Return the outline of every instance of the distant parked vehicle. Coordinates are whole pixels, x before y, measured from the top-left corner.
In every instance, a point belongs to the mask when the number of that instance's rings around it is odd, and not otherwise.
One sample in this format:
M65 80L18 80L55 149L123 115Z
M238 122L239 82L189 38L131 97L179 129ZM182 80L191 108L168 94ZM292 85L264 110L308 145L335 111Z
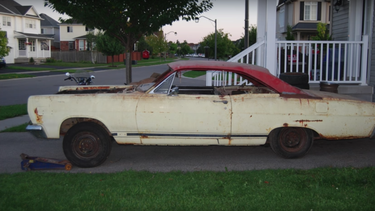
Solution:
M0 57L0 68L5 67L6 67L6 62L4 58L2 57Z

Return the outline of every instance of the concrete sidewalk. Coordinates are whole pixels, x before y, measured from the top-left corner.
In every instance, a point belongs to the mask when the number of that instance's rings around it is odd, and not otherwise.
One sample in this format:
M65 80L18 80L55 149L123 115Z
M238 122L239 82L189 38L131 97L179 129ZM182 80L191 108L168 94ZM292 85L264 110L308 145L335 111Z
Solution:
M30 120L28 115L23 115L25 116L21 116L7 119L3 120L0 121L0 131L2 131L9 128L23 124L29 122Z

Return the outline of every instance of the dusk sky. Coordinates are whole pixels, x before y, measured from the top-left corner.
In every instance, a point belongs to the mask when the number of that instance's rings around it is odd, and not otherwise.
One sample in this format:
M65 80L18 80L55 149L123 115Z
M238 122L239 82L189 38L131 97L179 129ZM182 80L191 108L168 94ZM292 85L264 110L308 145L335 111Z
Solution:
M214 6L211 10L202 14L200 14L213 20L217 19L217 29L223 29L225 33L229 33L232 36L228 37L232 40L236 40L240 38L244 35L245 13L245 0L212 0ZM215 23L205 18L201 18L199 22L191 21L189 22L180 20L175 22L171 25L167 25L163 27L164 34L172 31L177 32L177 35L170 33L167 36L167 40L175 42L178 39L181 43L185 40L189 43L196 43L201 42L204 37L211 33L214 33L215 29ZM33 5L37 12L46 14L58 21L59 17L67 18L68 17L52 11L49 7L44 7L44 0L15 0L20 4L25 6L29 5ZM249 25L256 25L257 21L257 0L249 0Z

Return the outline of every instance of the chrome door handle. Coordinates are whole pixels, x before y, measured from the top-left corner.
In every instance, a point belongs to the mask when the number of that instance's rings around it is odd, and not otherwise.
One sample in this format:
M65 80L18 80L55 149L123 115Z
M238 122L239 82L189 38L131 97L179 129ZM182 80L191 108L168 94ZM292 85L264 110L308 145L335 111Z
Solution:
M216 103L220 103L227 104L229 102L227 100L221 101L217 101L215 100L212 102Z

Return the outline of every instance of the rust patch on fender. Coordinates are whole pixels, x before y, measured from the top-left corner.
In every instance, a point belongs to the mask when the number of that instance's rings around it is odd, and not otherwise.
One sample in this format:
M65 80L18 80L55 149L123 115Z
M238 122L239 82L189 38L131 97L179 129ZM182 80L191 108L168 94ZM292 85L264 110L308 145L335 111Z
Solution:
M288 127L288 123L284 123L283 126L284 127Z
M37 123L41 123L42 125L43 122L42 117L43 116L38 114L38 109L36 108L35 107L34 112L36 116L36 119Z

